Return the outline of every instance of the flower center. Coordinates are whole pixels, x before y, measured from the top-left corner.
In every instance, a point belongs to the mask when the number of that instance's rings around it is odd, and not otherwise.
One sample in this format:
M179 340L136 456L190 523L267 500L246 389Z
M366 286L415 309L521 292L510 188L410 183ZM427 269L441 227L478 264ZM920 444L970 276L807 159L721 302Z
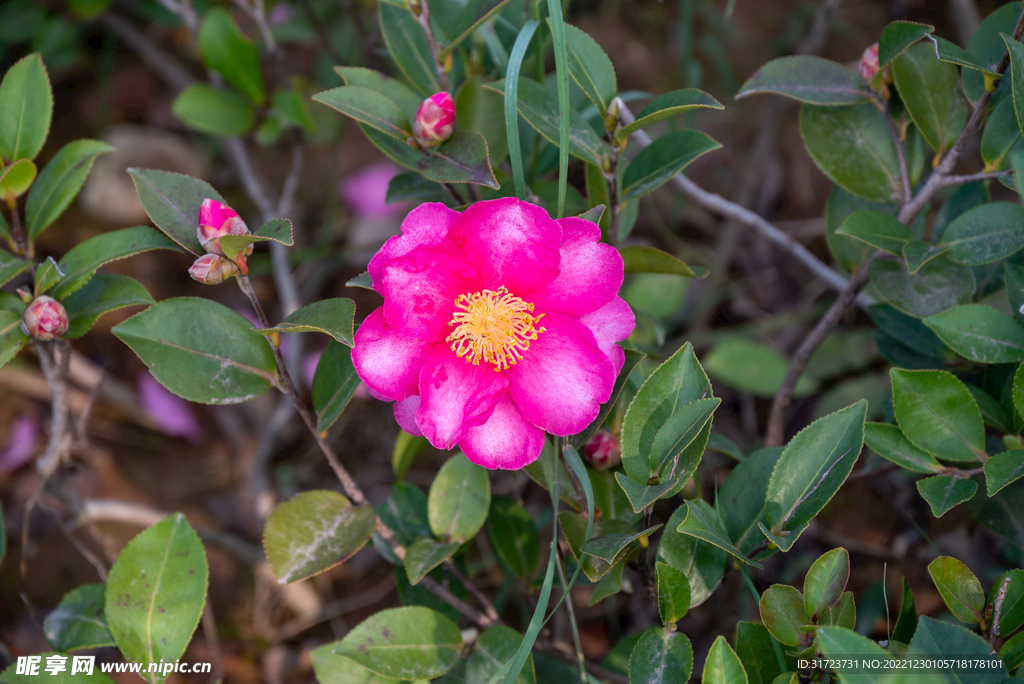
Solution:
M534 305L512 295L502 286L497 291L485 290L457 297L454 303L459 310L455 312L448 326L456 326L454 331L446 338L457 355L476 365L480 364L481 360L495 365L495 371L506 369L523 358L522 354L545 328L534 327L544 314L533 316Z

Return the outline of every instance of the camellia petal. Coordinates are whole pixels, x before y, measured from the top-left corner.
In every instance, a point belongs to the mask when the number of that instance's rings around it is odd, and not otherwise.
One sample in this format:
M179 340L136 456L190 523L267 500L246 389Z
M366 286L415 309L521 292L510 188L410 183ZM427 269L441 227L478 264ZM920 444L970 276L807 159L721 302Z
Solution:
M601 404L609 399L616 375L611 362L602 350L588 327L578 320L559 314L550 314L541 319L545 330L531 346L519 363L504 372L509 381L509 394L528 421L555 435L575 434L588 426L598 414Z
M442 449L450 449L462 440L469 426L484 422L495 404L507 391L509 384L504 375L495 371L493 365L484 363L475 365L457 356L447 345L439 344L424 364L420 374L420 391L421 403L416 413L416 422L423 434L433 446Z
M629 337L635 327L635 317L633 311L623 299L616 295L611 301L595 311L580 317L579 320L590 329L599 347L611 361L617 377L624 363L624 350L616 343Z
M559 275L542 290L531 298L538 311L561 313L578 316L592 312L612 300L617 294L623 283L623 259L616 248L600 242L601 232L596 223L572 217L557 220L562 228L562 240L560 251Z
M384 268L391 259L400 257L423 245L440 245L448 235L450 226L461 215L440 203L424 203L412 210L401 224L402 234L389 239L367 265L375 289L380 293Z
M378 395L391 400L401 400L417 393L420 370L436 343L399 336L384 320L383 307L379 307L367 317L355 334L352 361L359 377Z
M492 290L505 287L514 295L525 298L531 293L541 290L557 277L559 270L559 246L561 239L561 227L540 207L511 197L473 204L452 224L449 238L475 263L481 287Z
M475 279L475 270L464 254L449 245L419 247L407 254L390 260L383 271L382 286L379 290L385 297L385 318L395 331L404 336L420 339L442 340L450 334L456 298L461 294L478 289Z
M421 403L419 395L413 395L403 400L395 402L394 407L394 413L399 426L406 432L415 436L422 436L422 433L417 424L415 419L416 413Z
M537 460L544 446L544 431L527 421L511 399L506 395L496 403L489 417L482 424L470 427L460 445L470 461L489 469L517 470Z

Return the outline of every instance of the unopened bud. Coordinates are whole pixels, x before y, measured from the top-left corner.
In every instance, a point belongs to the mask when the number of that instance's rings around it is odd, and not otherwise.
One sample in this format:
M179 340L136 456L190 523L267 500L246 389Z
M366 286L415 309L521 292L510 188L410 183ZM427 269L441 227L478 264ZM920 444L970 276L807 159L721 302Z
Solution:
M199 217L198 239L207 253L222 255L224 254L219 242L219 238L228 235L249 235L250 231L236 212L226 205L212 199L205 199L202 204ZM248 256L252 251L251 244L244 255Z
M417 112L413 125L413 135L422 148L432 148L447 140L453 134L455 123L455 104L449 92L439 92L424 100Z
M29 335L39 340L47 341L58 338L67 330L69 323L67 313L63 305L51 297L43 295L36 298L28 306L23 314L22 323L23 330Z
M585 458L591 466L597 470L606 470L615 466L621 462L621 449L619 440L608 430L600 430L587 442L583 449Z
M880 67L879 58L879 45L876 43L866 48L862 55L859 68L861 76L866 82L870 83L878 72Z
M211 285L220 283L238 273L238 268L236 264L226 257L215 254L206 254L196 260L189 270L190 276L198 282Z

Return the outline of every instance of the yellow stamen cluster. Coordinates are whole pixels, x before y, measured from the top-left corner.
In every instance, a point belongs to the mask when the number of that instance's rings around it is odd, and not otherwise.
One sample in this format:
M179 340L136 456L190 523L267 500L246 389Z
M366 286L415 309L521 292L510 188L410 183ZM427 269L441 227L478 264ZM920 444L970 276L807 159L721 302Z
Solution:
M462 311L456 311L448 326L457 326L451 335L446 338L457 355L476 365L483 361L495 365L495 371L503 370L523 359L522 354L545 328L534 327L544 314L533 316L534 305L510 294L504 286L495 291L486 290L457 297L454 304Z

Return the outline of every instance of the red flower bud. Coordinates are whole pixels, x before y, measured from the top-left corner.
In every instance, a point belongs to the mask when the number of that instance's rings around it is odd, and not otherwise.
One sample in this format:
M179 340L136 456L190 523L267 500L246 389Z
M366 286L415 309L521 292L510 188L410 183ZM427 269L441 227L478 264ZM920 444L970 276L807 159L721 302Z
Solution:
M452 135L455 124L455 106L451 95L447 92L439 92L424 100L417 112L413 125L413 135L421 147L426 148L434 147L445 141Z
M621 462L621 449L619 440L610 432L606 430L599 430L584 446L584 456L590 465L597 470L606 470L613 467Z
M205 199L200 210L198 234L198 239L206 251L211 254L223 255L224 253L219 243L219 238L226 235L249 235L250 231L236 212L226 205L211 199ZM252 251L251 244L244 255L248 256Z
M47 341L58 338L67 330L69 323L67 313L63 305L51 297L43 295L36 298L28 306L23 314L22 325L24 331L29 335L39 340Z
M238 266L228 258L215 254L206 254L196 260L189 270L190 277L199 282L206 284L218 284L238 273Z
M866 48L862 55L860 63L860 73L863 79L870 83L878 72L880 67L879 58L879 45L876 43Z

